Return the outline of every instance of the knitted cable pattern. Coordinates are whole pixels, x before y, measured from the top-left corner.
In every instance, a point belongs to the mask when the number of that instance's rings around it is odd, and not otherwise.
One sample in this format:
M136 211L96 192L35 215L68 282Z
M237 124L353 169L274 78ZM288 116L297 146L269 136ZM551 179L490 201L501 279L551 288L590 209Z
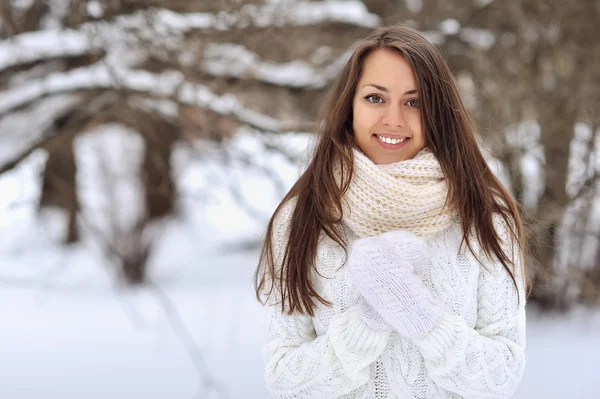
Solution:
M352 231L360 237L376 236L392 230L407 230L421 237L426 237L444 229L452 224L452 213L444 207L448 190L444 176L439 163L431 151L425 148L412 159L388 165L377 165L360 151L354 150L354 175L344 198L344 221Z
M263 354L265 362L265 382L274 399L308 398L371 399L454 399L509 398L514 393L525 368L526 319L524 282L520 265L515 269L519 290L515 290L512 280L499 261L487 258L476 240L474 250L485 265L481 266L473 254L464 248L460 250L463 233L458 224L426 239L430 260L420 272L424 284L446 308L441 322L423 339L410 339L390 329L373 328L361 320L364 312L360 296L344 264L346 257L342 248L325 234L320 242L316 259L318 271L313 274L316 291L335 305L330 307L317 303L314 317L304 314L282 312L279 306L271 306ZM275 261L280 264L289 233L291 216L296 202L290 201L284 206L274 222L273 242ZM496 217L495 227L509 252L512 245L508 228L501 217ZM359 238L344 225L344 230L351 248Z

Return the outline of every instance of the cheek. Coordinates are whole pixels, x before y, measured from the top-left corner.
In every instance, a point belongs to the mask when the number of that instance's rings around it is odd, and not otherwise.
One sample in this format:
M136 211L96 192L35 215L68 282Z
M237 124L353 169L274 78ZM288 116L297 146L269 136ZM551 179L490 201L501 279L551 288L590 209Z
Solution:
M414 134L418 135L420 139L421 138L424 139L421 116L419 113L415 113L415 115L411 116L410 124L410 128Z
M375 125L377 120L377 115L371 110L359 104L354 106L353 120L353 124L356 132L364 134L369 132L373 125Z
M362 127L364 123L363 120L364 118L363 111L360 106L355 104L353 108L353 127L356 134L360 133L363 129Z

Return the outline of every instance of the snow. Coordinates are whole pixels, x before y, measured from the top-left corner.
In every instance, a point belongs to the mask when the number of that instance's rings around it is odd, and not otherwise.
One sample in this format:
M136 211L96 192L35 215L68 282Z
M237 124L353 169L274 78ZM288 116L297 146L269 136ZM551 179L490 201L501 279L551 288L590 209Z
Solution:
M298 60L286 63L278 63L262 61L257 55L241 45L228 43L206 45L203 59L203 69L212 76L243 78L251 77L264 82L281 86L323 88L340 73L351 54L351 50L344 52L341 56L336 58L327 66L320 68L313 67L310 63ZM196 61L184 54L183 58L188 64ZM319 59L318 51L314 58Z
M222 44L219 45L213 44L207 47L204 65L205 69L213 76L227 76L238 77L253 76L265 82L294 87L324 87L327 83L327 79L323 76L318 76L315 72L310 64L302 61L295 61L278 65L274 63L266 62L261 62L254 53L248 51L243 46L232 44L228 45Z
M89 130L84 134L76 137L74 144L74 149L77 156L77 184L80 189L79 199L81 208L81 216L90 229L92 226L96 234L102 233L104 237L118 237L119 232L132 231L142 214L143 188L138 178L143 159L144 143L139 134L118 124L108 124ZM113 242L112 245L118 246L119 242Z
M119 125L102 125L75 140L84 238L80 244L63 248L57 243L65 233L66 213L56 209L38 210L41 174L48 153L37 149L12 170L0 175L0 371L0 398L22 399L47 398L269 398L264 382L261 349L266 327L265 313L253 296L252 277L258 258L258 248L266 223L279 200L297 178L315 137L299 133L275 135L258 132L282 130L282 122L246 108L233 95L218 95L205 86L186 81L178 70L159 73L131 69L147 55L137 41L138 36L168 49L178 49L181 62L196 63L195 55L179 48L184 35L192 30L346 23L373 29L383 23L358 0L313 2L270 0L264 6L247 5L232 12L179 14L163 9L144 10L107 21L85 23L77 30L62 28L60 20L67 9L63 0L48 1L51 12L43 23L46 30L21 34L0 42L0 70L48 59L106 51L106 58L98 64L50 74L35 68L11 78L0 96L0 167L16 158L49 129L56 115L72 108L81 98L70 91L121 87L140 93L138 104L174 115L177 111L176 102L201 106L223 115L232 115L246 125L221 145L198 141L178 144L173 155L173 174L181 196L179 217L166 221L149 265L150 285L134 288L122 286L97 237L132 228L140 214L140 188L136 176L144 144L136 133ZM599 387L595 364L600 356L600 311L579 309L565 315L544 315L532 308L529 313L526 375L514 398L597 398ZM210 76L247 77L286 87L323 87L340 72L352 49L335 58L327 47L319 48L309 62L269 63L239 44L223 43L207 45L201 65ZM543 155L538 122L528 120L507 132L508 140L524 151L521 163L525 203L530 209L536 206L543 188ZM600 143L588 125L578 123L571 147L569 194L576 192L583 176L600 169ZM454 18L440 22L440 31L422 32L433 44L443 44L446 35L460 34L462 39L485 51L497 40L488 30L461 27ZM567 238L561 244L581 252L581 264L590 264L599 242L593 238L600 225L600 201L596 200L584 225L588 235L581 247ZM87 1L87 13L100 18L104 11L99 1ZM507 168L490 158L490 165L508 186ZM408 10L417 13L423 8L422 0L405 0ZM595 155L586 160L581 156L595 139ZM32 0L13 0L13 4L25 10ZM486 7L493 0L474 0L479 7ZM526 31L527 38L536 40L535 31ZM460 85L468 88L473 83L463 78ZM270 146L282 149L283 153L270 150Z
M443 45L446 39L444 35L438 31L432 30L423 30L419 33L435 46L439 46Z
M89 17L90 16L94 18L101 18L104 13L102 6L98 0L92 0L88 1L86 6Z
M549 399L569 397L587 399L597 398L600 391L600 384L596 374L598 357L600 353L600 314L599 310L576 309L570 314L561 316L555 315L541 315L534 309L530 309L528 316L527 349L527 364L522 383L513 397L517 399L536 398L545 398Z
M39 99L40 97L63 93L71 90L109 87L111 80L109 72L105 66L99 64L94 66L75 69L68 72L59 72L50 74L43 78L33 80L19 86L3 91L0 95L0 113L5 113L30 102Z
M441 21L439 25L441 31L446 35L453 35L457 34L460 30L461 27L459 22L455 19L446 19L442 21Z
M227 185L239 183L248 202L268 218L282 194L269 181L260 167L274 168L287 189L301 171L281 155L267 150L262 139L305 161L310 134L262 135L246 127L221 147L205 142L177 146L173 157L176 181L183 193L182 215L168 223L150 262L151 285L132 289L116 284L113 269L89 236L79 245L65 249L55 244L64 218L58 212L41 218L35 212L35 200L39 194L39 172L45 158L43 152L35 152L14 170L0 177L0 315L3 322L0 352L1 397L20 399L49 398L197 398L269 398L263 379L261 350L266 328L265 312L253 298L252 277L258 257L258 248L244 246L244 242L257 242L264 230L266 220L249 217L230 196ZM531 308L528 315L527 371L514 398L596 398L599 387L594 365L600 354L600 312L582 309L563 316L547 316ZM101 177L96 173L103 158L126 183L129 172L120 163L125 153L139 157L140 144L134 133L116 125L108 125L80 138L81 188L88 191L82 202L91 210L90 198L102 203ZM136 198L123 194L121 201L122 211L131 210ZM202 204L191 193L206 193ZM258 165L249 169L248 162Z
M62 22L67 14L69 7L70 3L62 0L49 0L45 2L49 12L45 14L41 21L40 26L44 29L57 29L62 27Z
M154 23L161 24L166 27L184 32L194 29L206 29L214 27L217 20L215 15L205 13L183 14L177 13L166 9L162 9L155 12L154 17ZM124 17L120 20L123 21Z
M366 6L360 1L349 0L339 1L328 0L322 3L315 3L305 2L292 4L290 15L295 24L301 25L318 24L328 22L334 22L347 23L370 28L376 28L381 23L380 18L376 15L368 12Z
M252 4L243 6L239 11L221 12L217 14L203 13L180 14L167 9L155 8L117 16L113 22L101 21L86 22L76 29L63 29L60 21L67 9L63 1L50 1L51 11L43 22L44 29L40 31L23 33L0 42L0 71L15 66L55 58L77 56L102 51L106 52L108 60L117 61L122 65L127 57L143 58L148 51L160 52L165 49L175 51L183 48L184 35L191 30L204 30L208 29L227 30L234 28L244 28L250 25L261 27L276 26L307 26L326 23L343 23L372 28L379 26L381 22L378 16L370 12L362 2L357 0L314 2L288 2L274 3L258 6ZM87 2L87 12L94 17L100 17L104 11L98 1ZM142 42L153 42L153 48L149 50Z
M151 29L158 33L182 34L195 29L201 30L205 29L228 30L234 28L244 28L250 25L259 27L276 26L307 26L330 22L344 23L371 28L378 26L381 22L377 15L369 12L365 5L360 0L348 0L340 1L328 0L323 2L293 1L277 2L260 6L251 4L245 5L238 11L224 11L217 14L203 13L177 13L167 9L155 8L149 11L139 11L129 15L120 16L116 18L116 26L122 28L131 28L142 29L150 23Z
M466 42L470 44L474 47L481 50L487 50L491 48L495 43L496 39L494 35L491 31L483 29L476 28L464 27L460 33L460 37Z
M595 163L597 156L590 154L590 148L593 154L595 150L592 145L594 137L591 126L584 123L580 122L575 125L574 132L574 137L570 144L569 171L567 185L567 193L573 197L580 191L583 184L598 169Z
M29 9L34 4L34 0L12 0L11 3L13 8L17 10L22 11Z
M405 0L405 5L407 9L413 13L419 13L422 9L423 5L423 1L421 0Z
M232 114L240 121L261 129L265 131L280 131L280 122L270 117L246 108L233 95L227 94L219 96L214 93L206 86L184 81L183 72L171 70L160 73L153 73L143 70L133 70L107 65L101 62L93 65L74 69L67 72L58 72L50 74L43 78L37 79L0 93L0 114L5 113L45 96L49 96L77 90L101 88L124 88L136 92L146 93L169 98L174 96L181 102L208 108L220 114Z
M40 31L23 33L9 40L0 41L0 71L16 65L57 57L72 56L82 55L90 51L94 48L93 43L88 36L81 32L72 30L46 30Z
M541 141L541 128L538 122L534 120L522 122L508 129L505 133L506 141L507 145L512 147L521 154L520 165L523 182L522 183L523 189L522 196L524 205L529 209L535 209L545 188L544 181L544 173L543 166L545 162L544 151Z
M300 168L295 164L290 163L282 153L266 150L265 143L278 148L286 154L302 161L307 157L307 149L312 135L294 133L275 135L259 133L247 127L239 130L235 137L226 141L222 149L202 142L195 149L180 145L174 153L174 174L182 182L181 189L188 218L198 226L209 223L214 233L205 238L214 241L215 237L219 237L219 242L214 245L239 241L256 241L262 234L270 215L278 203L300 174ZM244 203L240 205L239 198L231 194L232 189L244 199ZM202 197L202 205L198 204L197 196L192 193L200 193ZM248 215L248 209L253 211ZM263 136L266 140L260 140Z
M41 176L48 154L42 150L36 150L12 170L0 175L0 224L0 255L7 255L28 251L28 245L34 245L39 241L41 226L36 224L36 214L35 205L41 193ZM5 264L5 260L1 260L0 265Z
M18 112L12 113L0 119L0 154L0 167L14 160L23 151L27 150L32 144L40 139L45 131L50 128L57 115L68 110L76 104L79 100L79 96L70 94L63 94L44 99L25 109ZM35 118L30 117L33 114Z
M97 257L82 250L67 254L69 262L52 268L48 251L10 259L10 263L3 261L1 271L3 275L11 270L45 264L48 277L27 287L11 282L2 282L0 313L7 322L3 327L0 370L4 382L0 387L0 396L14 399L53 398L162 398L166 397L195 398L201 384L199 375L155 293L149 288L126 290L112 287ZM153 277L174 303L181 318L207 364L211 377L226 388L229 398L269 398L263 379L261 351L266 325L264 311L255 303L251 289L251 275L257 259L257 251L217 253L197 246L196 237L182 225L173 227L162 243L160 254L154 261ZM565 398L592 399L597 397L598 386L594 364L600 353L599 323L591 324L588 317L557 319L533 316L529 323L527 355L528 363L523 382L514 398Z
M493 2L495 0L475 0L474 3L478 8L483 8L487 6Z

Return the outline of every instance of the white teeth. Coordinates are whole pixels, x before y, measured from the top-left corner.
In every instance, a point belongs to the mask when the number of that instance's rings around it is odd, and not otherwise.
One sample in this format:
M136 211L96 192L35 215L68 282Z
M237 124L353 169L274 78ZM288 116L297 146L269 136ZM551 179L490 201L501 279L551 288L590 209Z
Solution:
M395 139L379 136L377 136L379 140L380 140L385 143L390 144L394 144L392 145L398 144L404 141L406 139L404 138L399 139Z

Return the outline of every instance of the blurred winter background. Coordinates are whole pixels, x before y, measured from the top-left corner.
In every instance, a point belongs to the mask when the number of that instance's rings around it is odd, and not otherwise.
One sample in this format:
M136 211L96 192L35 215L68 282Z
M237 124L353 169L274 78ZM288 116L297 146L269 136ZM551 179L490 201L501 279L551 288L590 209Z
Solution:
M478 121L490 162L526 209L534 290L528 315L528 367L516 398L599 398L597 370L600 341L600 191L600 1L561 2L554 0L369 0L325 1L255 0L0 0L0 397L4 399L55 398L269 398L263 380L261 347L266 325L263 310L254 300L251 281L263 232L271 212L305 165L317 111L325 92L357 41L379 25L400 21L419 30L443 51L459 82L466 104Z

